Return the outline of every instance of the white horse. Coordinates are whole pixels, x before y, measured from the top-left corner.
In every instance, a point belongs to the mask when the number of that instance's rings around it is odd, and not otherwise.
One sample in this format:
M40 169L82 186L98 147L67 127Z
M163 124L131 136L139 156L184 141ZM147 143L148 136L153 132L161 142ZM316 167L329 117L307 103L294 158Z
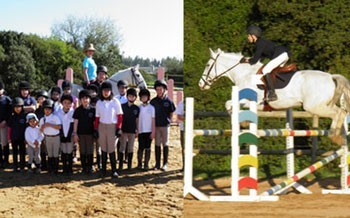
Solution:
M346 113L350 111L350 83L344 76L337 74L332 75L325 72L313 70L301 70L296 72L287 86L282 89L275 89L278 96L278 101L269 102L269 105L275 109L284 109L303 106L304 110L321 117L327 117L332 119L331 127L329 136L333 142L341 145L343 142L343 138L341 135L343 122L345 118ZM258 62L254 66L247 63L240 63L240 59L244 56L240 53L225 53L219 49L215 52L210 49L211 56L199 81L199 87L203 90L209 89L216 80L222 77L228 77L239 89L250 88L257 90L258 96L258 103L263 102L264 91L256 88L256 74L258 69L262 67L262 63ZM344 108L341 108L336 105L342 95L344 98ZM263 110L263 104L259 104L258 110Z
M139 70L139 65L134 66L136 67L131 67L117 72L107 79L108 82L109 80L112 84L113 92L114 95L120 94L119 93L117 86L117 82L120 80L124 80L128 82L130 87L131 86L138 87L138 88L143 89L147 88L147 85L145 80ZM78 93L84 88L80 85L76 84L72 84L72 94L78 97Z

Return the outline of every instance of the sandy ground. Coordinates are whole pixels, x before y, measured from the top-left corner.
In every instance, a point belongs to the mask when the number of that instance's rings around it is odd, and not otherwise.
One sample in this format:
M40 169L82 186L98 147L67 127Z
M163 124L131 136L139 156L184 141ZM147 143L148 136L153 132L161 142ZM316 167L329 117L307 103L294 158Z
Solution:
M332 178L319 181L314 180L310 181L304 180L300 182L306 187L314 193L312 194L298 194L295 190L291 189L286 195L280 195L280 200L275 202L252 202L246 203L238 202L205 202L196 200L191 196L187 196L184 201L184 217L221 217L261 217L284 218L305 217L309 218L324 217L350 217L350 195L336 195L330 194L324 195L320 193L323 188L334 189L339 186L339 178ZM216 194L220 194L229 193L230 183L229 179L218 179L220 180L201 182L196 182L194 185L205 193ZM271 187L267 181L259 183L259 190L264 191ZM283 180L273 180L277 184Z
M183 212L182 181L182 171L181 148L179 140L179 130L177 126L171 127L169 164L169 168L168 172L156 171L141 172L136 169L116 179L110 179L112 177L100 178L98 172L91 175L79 174L79 165L75 165L75 172L73 176L56 175L52 175L45 173L40 174L22 173L14 173L7 169L0 171L0 217L181 217ZM154 166L154 145L152 145L151 163L150 166ZM136 155L134 155L134 160L133 164L136 168ZM136 142L135 152L137 147Z

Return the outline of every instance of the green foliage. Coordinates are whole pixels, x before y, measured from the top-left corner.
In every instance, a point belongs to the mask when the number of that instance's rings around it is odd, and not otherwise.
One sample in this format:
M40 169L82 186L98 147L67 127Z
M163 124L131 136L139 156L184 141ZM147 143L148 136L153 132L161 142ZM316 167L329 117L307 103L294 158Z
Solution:
M252 46L246 44L246 28L252 24L259 25L263 30L263 36L280 44L288 46L292 53L292 61L297 63L300 69L313 69L342 74L349 77L350 56L348 34L348 28L350 24L350 5L345 1L317 1L279 0L273 1L265 0L245 1L235 0L211 1L199 0L184 1L184 39L185 59L184 66L185 86L185 96L195 98L195 111L223 111L225 102L229 99L232 83L226 79L221 79L214 84L209 91L201 91L197 85L206 64L209 59L209 48L215 49L220 48L227 52L238 52L243 51L245 55L252 55ZM195 159L195 174L203 176L204 171L208 171L208 175L203 177L215 177L215 170L221 175L225 175L220 169L226 170L226 175L230 175L229 156L213 155L198 155ZM260 174L265 175L264 169L269 169L272 175L284 175L286 162L284 156L270 156L259 156ZM227 149L230 145L230 139L226 137L197 137L194 143L196 148L214 148ZM224 122L217 119L195 119L195 128L214 129L230 129L229 120ZM284 149L285 138L277 138L259 139L259 145L260 149ZM286 121L275 119L259 119L259 128L284 128ZM310 165L310 156L301 156L296 159L296 171ZM320 137L319 148L326 150L336 150L337 146L332 145L326 137ZM338 173L337 162L328 164L322 173ZM310 121L302 120L299 129L310 127ZM322 120L321 129L328 129L331 122ZM311 138L298 141L304 146L310 146Z

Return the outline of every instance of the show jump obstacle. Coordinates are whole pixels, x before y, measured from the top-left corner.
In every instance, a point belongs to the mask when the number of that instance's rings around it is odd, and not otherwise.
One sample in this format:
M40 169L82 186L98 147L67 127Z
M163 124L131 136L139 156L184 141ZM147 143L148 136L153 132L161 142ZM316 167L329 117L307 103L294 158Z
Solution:
M216 130L194 129L194 98L186 98L185 155L184 186L184 196L190 194L199 200L212 201L274 201L278 200L278 196L273 195L284 193L292 186L301 193L310 194L309 190L297 183L298 180L320 168L339 157L341 158L341 190L323 190L322 193L326 193L349 194L350 177L348 167L350 160L347 144L344 145L338 150L331 155L315 163L309 167L294 175L294 153L287 153L287 180L258 195L257 193L258 187L258 179L257 177L258 167L257 146L259 137L267 137L282 136L286 137L286 149L294 149L294 136L323 136L328 135L328 130L293 130L289 128L289 123L287 123L287 129L269 129L257 130L258 121L257 110L257 95L255 91L250 89L244 89L239 91L237 86L232 87L232 111L231 118L232 130ZM221 135L231 136L231 195L208 196L193 186L193 139L197 136L218 136ZM240 144L249 144L249 154L245 155L240 155ZM239 102L244 99L249 100L249 110L241 110ZM240 168L249 166L249 176L240 176ZM240 130L240 123L246 121L250 121L249 130ZM240 191L245 188L249 189L249 194L241 194Z

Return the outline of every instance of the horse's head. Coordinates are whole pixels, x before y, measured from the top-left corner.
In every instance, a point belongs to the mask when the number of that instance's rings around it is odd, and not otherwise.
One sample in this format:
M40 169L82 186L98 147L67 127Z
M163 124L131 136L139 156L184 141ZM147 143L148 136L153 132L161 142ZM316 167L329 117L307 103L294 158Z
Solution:
M141 73L140 73L139 69L139 65L135 65L137 66L130 68L130 69L132 76L133 85L134 85L141 89L147 89L147 85L145 80Z
M234 55L227 53L224 52L219 49L215 52L211 49L209 49L210 51L210 58L206 65L206 66L198 84L201 89L204 90L210 89L211 86L215 81L224 76L228 76L226 74L239 64L240 58L242 58L242 54L234 54Z
M128 82L130 87L137 87L141 89L143 89L147 88L147 84L139 70L139 65L136 65L136 66L121 70L113 74L108 80L111 82L112 82L113 88L113 94L117 95L119 93L117 88L117 84L119 80L124 80Z

